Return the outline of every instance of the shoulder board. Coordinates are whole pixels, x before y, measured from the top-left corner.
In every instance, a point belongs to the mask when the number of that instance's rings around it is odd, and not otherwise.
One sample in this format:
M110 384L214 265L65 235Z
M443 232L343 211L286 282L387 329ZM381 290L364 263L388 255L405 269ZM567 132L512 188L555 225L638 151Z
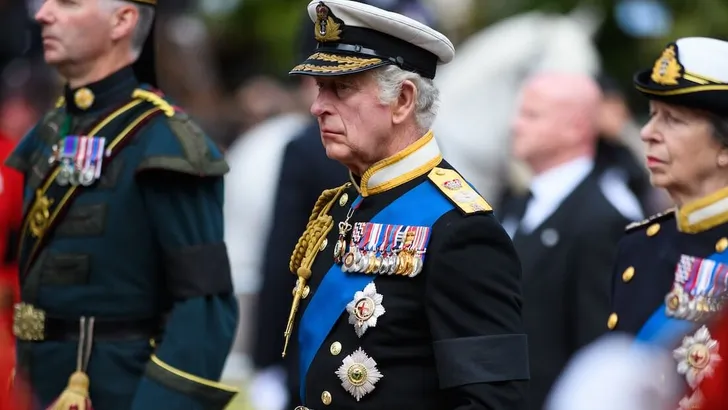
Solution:
M661 212L651 216L644 220L631 223L626 226L625 229L626 232L631 232L639 229L644 227L649 224L655 222L674 216L674 207L663 212Z
M480 212L487 212L492 211L492 208L485 199L480 196L461 176L457 171L450 169L436 167L429 173L428 177L447 198L452 202L465 214L472 214Z
M148 90L139 88L134 90L132 97L136 99L140 99L148 102L158 108L168 117L173 117L175 114L175 109L169 102L165 100L163 96L153 91Z

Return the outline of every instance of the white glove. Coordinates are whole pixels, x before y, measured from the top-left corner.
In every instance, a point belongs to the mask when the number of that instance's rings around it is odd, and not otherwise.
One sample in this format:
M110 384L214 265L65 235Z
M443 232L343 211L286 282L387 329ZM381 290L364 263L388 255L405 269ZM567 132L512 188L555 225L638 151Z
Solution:
M669 352L655 347L635 343L633 338L621 335L610 334L586 347L576 354L555 384L546 403L545 410L666 410L675 408L678 398L682 392L676 370L676 363Z
M285 410L288 400L288 390L286 386L287 374L285 369L280 366L270 366L255 373L248 389L248 393L253 410Z

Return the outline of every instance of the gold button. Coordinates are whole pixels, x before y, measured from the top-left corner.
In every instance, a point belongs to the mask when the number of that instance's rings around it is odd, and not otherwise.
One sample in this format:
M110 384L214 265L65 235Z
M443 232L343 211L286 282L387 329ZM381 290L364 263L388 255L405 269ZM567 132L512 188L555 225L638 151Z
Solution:
M305 299L309 296L310 292L310 288L307 284L303 289L302 298Z
M715 247L716 251L721 253L725 251L728 247L728 238L722 237L724 238L719 239L717 242Z
M348 200L348 195L347 193L343 193L339 199L339 205L343 207L344 206L347 204Z
M442 169L437 169L435 172L436 175L442 176L446 174L446 172Z
M330 353L335 356L340 354L342 349L342 347L341 343L337 341L337 342L332 343L330 347Z
M324 251L326 248L328 244L328 240L325 238L321 245L319 249L319 251Z
M616 328L618 321L618 317L616 313L612 313L609 317L607 325L610 330L612 330L615 328Z
M330 405L332 401L332 397L330 393L328 391L324 391L323 393L322 391L321 397L322 403L325 405Z
M646 232L648 236L653 236L657 234L660 230L660 227L659 223L655 223L648 227L648 228Z
M630 281L631 281L634 276L635 271L634 267L630 266L623 272L622 277L623 281L626 283Z

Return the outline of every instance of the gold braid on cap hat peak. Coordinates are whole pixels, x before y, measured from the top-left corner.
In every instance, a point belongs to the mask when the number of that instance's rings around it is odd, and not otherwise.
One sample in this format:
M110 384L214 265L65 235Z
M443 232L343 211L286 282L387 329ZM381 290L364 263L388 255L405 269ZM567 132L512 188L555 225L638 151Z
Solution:
M383 63L381 58L363 58L352 56L343 56L326 53L318 52L309 57L308 61L317 60L315 61L332 62L338 64L334 66L323 66L306 63L300 64L294 67L291 71L301 71L323 73L331 73L356 70Z
M343 191L352 184L347 183L337 188L326 190L319 197L312 211L305 231L296 244L290 260L289 267L292 273L296 274L298 278L293 293L293 299L287 326L284 335L285 341L282 356L285 357L289 339L292 333L295 317L306 287L306 281L311 277L311 267L324 241L334 225L333 217L327 214Z

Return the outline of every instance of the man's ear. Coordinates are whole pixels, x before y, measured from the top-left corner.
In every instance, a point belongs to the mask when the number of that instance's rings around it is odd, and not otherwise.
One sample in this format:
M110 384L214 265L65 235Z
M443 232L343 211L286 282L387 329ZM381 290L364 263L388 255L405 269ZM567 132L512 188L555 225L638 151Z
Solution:
M399 96L392 104L392 113L393 117L392 120L394 124L400 124L404 122L415 109L417 96L418 96L418 91L414 83L409 80L405 80L402 85Z
M125 37L131 37L135 29L139 19L139 11L134 5L126 4L117 8L113 13L111 18L112 30L111 32L112 40L117 41Z

